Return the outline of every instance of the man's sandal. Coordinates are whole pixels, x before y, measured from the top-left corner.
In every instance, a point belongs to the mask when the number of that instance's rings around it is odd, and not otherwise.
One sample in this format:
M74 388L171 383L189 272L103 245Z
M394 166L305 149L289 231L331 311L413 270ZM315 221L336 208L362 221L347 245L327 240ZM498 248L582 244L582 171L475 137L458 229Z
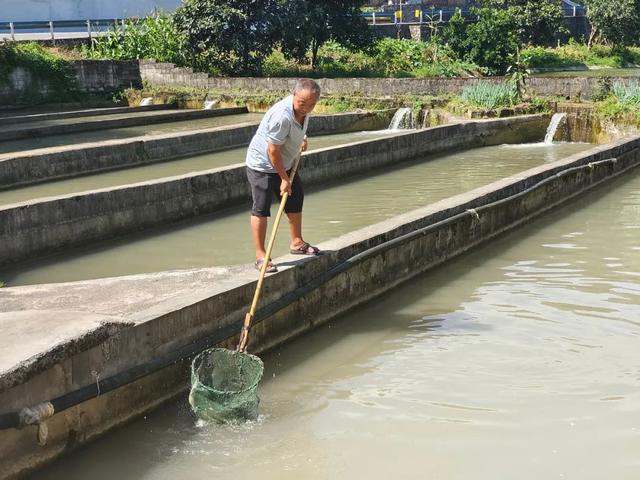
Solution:
M276 266L275 266L270 260L266 269L266 273L273 273L278 272L278 270ZM262 258L257 260L254 264L254 266L259 272L262 268L262 266L264 262L264 258Z
M315 256L320 254L320 250L317 247L313 246L306 242L305 242L298 247L290 250L290 254L304 255Z

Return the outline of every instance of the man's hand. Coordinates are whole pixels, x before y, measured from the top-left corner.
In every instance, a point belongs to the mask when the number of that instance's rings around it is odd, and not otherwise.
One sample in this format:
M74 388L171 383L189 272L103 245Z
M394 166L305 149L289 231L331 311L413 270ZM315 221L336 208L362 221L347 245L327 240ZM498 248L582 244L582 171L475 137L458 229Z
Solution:
M288 178L287 180L283 179L281 180L280 191L280 195L284 195L285 191L290 196L292 195L291 184L291 182Z
M304 140L301 147L301 151L303 152L307 150L308 146L307 136L305 134L304 139Z

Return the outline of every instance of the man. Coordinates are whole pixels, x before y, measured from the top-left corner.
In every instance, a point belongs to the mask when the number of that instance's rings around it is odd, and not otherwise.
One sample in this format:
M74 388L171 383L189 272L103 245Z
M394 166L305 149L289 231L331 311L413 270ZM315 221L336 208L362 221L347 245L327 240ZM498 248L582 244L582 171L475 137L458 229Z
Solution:
M249 146L246 159L247 177L251 186L253 202L251 214L251 228L256 254L255 268L259 270L264 261L268 261L267 273L277 272L277 267L266 257L265 242L267 225L273 194L281 199L284 192L288 192L289 196L285 208L289 221L291 241L290 250L291 254L314 255L320 254L319 249L302 240L302 211L304 195L301 179L297 173L292 182L289 175L295 159L299 153L307 149L306 133L310 114L313 110L320 96L320 87L315 81L308 79L299 79L292 94L271 107L264 116Z

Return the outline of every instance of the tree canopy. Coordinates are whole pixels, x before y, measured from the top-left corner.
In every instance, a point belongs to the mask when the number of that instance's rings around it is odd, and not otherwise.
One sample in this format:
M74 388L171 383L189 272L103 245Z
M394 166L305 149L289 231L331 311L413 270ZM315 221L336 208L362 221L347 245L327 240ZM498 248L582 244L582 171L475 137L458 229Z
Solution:
M478 5L484 8L489 8L499 11L508 10L514 19L515 31L521 43L535 45L553 44L559 37L568 33L564 20L561 0L480 0Z
M275 35L275 17L277 13L277 5L274 0L185 0L175 13L175 21L178 27L185 35L193 53L195 64L207 70L212 68L226 74L259 74L264 58L272 51Z
M364 0L285 0L280 4L281 39L282 48L284 55L304 63L308 51L311 51L311 66L316 67L318 50L327 41L332 40L348 48L358 49L368 45L371 39L366 21L360 14L361 9L365 2Z
M587 14L592 27L592 31L589 43L590 44L597 40L615 45L625 46L634 44L640 41L640 0L617 0L614 2L610 0L587 0Z

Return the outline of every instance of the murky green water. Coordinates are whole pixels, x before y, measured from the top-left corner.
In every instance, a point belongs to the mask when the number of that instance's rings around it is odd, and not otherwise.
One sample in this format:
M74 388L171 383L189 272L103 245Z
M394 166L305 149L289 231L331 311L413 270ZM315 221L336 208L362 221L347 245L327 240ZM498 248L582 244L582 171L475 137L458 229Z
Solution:
M525 227L399 287L361 308L262 357L267 369L261 385L261 417L256 423L232 427L201 424L193 419L185 399L169 405L47 468L37 479L161 480L215 478L306 479L398 478L464 480L524 479L636 480L640 474L640 251L640 173L636 171L530 223Z
M195 156L179 160L165 162L95 174L64 180L54 181L17 189L0 191L0 206L39 198L66 194L151 180L240 163L244 163L246 154L246 147ZM397 131L382 130L368 132L327 135L309 138L309 150L324 148L337 145L397 135Z
M131 127L106 129L97 131L82 132L9 141L0 141L0 154L4 153L24 151L41 148L118 139L123 139L140 136L167 133L229 125L238 123L259 121L264 114L258 113L249 113L199 119ZM31 123L16 124L16 128L25 128L34 125ZM141 112L136 115L149 114L158 112ZM96 118L105 119L113 116L101 116ZM80 119L63 119L70 121L76 121ZM0 129L6 128L0 125ZM62 119L55 122L62 122ZM129 116L135 114L125 114Z
M592 147L588 144L528 145L491 147L441 155L428 161L405 164L394 169L378 170L373 173L318 187L309 191L305 200L303 232L306 240L315 244L396 215L483 185L518 172ZM216 215L201 217L112 242L39 261L0 270L0 280L10 285L60 282L184 268L247 263L251 263L254 256L248 223L250 204L243 208L235 208ZM288 240L287 225L282 225L277 243L274 257L288 252Z

